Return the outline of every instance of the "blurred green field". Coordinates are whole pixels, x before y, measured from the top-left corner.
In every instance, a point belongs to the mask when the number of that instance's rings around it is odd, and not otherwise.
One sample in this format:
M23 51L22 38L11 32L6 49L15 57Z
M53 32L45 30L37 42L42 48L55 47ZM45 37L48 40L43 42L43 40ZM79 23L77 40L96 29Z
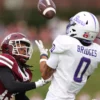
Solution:
M92 74L87 83L80 92L77 96L81 95L80 94L85 92L86 93L87 93L93 98L96 93L100 91L100 78L99 80L100 74L100 66L98 66L98 67L93 74ZM35 66L32 68L30 68L34 70L33 73L33 80L31 81L35 81L38 80L41 76L39 68L39 56L40 58L38 50L36 48L33 53L32 59L29 61L28 60L28 64ZM47 93L49 84L48 84L44 86L30 91L28 92L27 93L28 97L32 97L31 96L38 93L42 96L43 96L44 99L46 94Z

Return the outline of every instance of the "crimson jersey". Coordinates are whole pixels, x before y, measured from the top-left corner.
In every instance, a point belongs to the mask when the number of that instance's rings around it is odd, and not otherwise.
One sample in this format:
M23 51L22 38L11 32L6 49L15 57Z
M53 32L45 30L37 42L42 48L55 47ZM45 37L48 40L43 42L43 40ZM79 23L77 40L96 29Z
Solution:
M22 82L31 81L32 77L32 74L30 70L26 68L24 68L24 73L22 72L15 58L12 56L8 54L0 54L0 67L9 67L7 68L11 69L12 72L15 78L15 80ZM9 98L14 94L10 94L6 89L0 80L0 100L9 100Z

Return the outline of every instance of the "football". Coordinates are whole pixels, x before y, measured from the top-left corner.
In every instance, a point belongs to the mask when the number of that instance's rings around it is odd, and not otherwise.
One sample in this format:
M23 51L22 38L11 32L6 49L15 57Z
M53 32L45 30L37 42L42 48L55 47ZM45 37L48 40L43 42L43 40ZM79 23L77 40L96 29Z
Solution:
M51 0L39 0L38 5L38 10L42 16L43 16L48 19L52 19L56 14L56 7L55 3Z

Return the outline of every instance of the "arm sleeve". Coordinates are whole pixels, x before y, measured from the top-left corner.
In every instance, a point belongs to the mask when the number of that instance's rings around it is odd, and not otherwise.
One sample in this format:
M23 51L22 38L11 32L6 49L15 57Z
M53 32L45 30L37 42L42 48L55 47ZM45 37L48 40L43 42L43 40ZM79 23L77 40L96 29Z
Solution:
M15 95L15 100L29 100L29 99L25 94L25 92L20 93Z
M27 91L33 89L37 88L36 87L35 82L20 82L15 80L15 78L12 73L10 69L6 67L1 67L0 70L0 80L3 84L4 86L9 92L14 93Z
M53 42L52 47L50 50L52 53L58 53L59 54L64 52L70 49L71 47L71 43L69 43L74 41L70 41L72 40L68 38L70 37L66 35L58 35Z
M49 58L46 63L50 68L55 69L56 69L57 65L58 67L59 55L57 54L51 53Z

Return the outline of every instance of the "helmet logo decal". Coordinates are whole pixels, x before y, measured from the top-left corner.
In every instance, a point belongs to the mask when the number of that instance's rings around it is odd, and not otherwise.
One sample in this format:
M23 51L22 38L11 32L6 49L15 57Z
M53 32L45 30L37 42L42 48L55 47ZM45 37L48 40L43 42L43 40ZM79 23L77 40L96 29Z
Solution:
M81 16L76 16L73 20L82 25L83 26L87 25L86 24L86 23L81 20L80 17Z
M88 38L89 36L89 32L85 32L83 35L83 37Z

